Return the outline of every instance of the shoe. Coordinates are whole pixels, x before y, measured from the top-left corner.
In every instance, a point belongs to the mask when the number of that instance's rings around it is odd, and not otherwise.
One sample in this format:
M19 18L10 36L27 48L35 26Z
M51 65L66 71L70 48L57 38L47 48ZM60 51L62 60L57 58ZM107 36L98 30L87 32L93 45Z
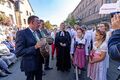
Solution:
M42 74L44 77L46 74L44 70Z
M53 68L48 67L46 68L44 69L46 70L52 70Z
M7 74L11 74L13 73L8 70L5 70L5 73Z
M118 68L119 72L120 70L120 65Z
M58 69L57 67L57 71L60 71L59 67Z
M69 68L68 70L64 70L67 72L70 72Z
M9 76L7 74L1 71L0 74L1 77L4 77Z
M82 68L79 70L86 71L86 69L84 68Z

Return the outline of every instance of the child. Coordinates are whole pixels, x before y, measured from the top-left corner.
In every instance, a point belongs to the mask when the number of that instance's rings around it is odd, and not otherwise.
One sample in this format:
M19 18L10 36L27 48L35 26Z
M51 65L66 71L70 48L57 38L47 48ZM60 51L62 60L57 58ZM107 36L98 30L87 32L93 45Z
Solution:
M73 60L73 64L78 67L78 68L83 70L85 66L85 60L86 56L85 51L85 45L86 41L84 37L84 30L83 30L80 28L77 29L77 34L75 38L73 38L71 46L72 50L71 48L71 53L75 54L74 55Z

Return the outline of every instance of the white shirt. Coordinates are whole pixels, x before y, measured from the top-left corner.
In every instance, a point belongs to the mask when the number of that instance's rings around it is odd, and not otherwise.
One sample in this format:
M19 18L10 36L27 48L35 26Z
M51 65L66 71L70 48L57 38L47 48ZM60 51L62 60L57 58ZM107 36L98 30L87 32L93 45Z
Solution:
M51 32L51 36L54 40L55 38L55 33L53 32Z
M85 47L86 51L87 56L89 53L89 46L91 49L91 45L92 35L93 32L90 30L89 30L85 32L85 36L84 36L86 40L86 47L85 45L86 49Z
M96 30L92 32L92 41L95 42L95 40Z
M3 52L7 52L7 54L10 54L10 51L5 44L0 44L0 51L1 51L4 53L0 53L1 54L6 54Z
M72 29L71 30L72 37L73 39L76 35L77 37L77 34L76 30Z
M74 54L74 49L75 51L74 46L76 40L79 44L80 43L85 44L86 42L85 38L81 39L76 36L76 37L72 39L71 45L70 54ZM87 54L86 53L86 55L87 55Z

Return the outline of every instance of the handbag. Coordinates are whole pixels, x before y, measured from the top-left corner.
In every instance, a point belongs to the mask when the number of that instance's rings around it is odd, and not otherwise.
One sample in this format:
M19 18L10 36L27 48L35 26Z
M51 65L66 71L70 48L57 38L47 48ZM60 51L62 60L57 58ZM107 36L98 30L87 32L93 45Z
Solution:
M92 60L94 56L95 52L95 50L91 50L90 53L90 59Z
M43 57L45 58L49 56L49 46L46 42L46 44L41 46L40 48L40 52Z
M52 45L54 40L52 37L48 36L47 38L46 36L46 42L50 45Z
M95 53L95 50L91 50L90 55L91 60L94 58L99 58L101 56L99 54Z

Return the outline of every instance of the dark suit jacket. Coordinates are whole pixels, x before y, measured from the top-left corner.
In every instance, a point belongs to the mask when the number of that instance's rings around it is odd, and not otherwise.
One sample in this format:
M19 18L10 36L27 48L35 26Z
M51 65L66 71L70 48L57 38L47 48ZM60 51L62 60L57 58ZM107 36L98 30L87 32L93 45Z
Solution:
M120 29L118 30L113 31L111 36L108 42L108 52L110 56L110 65L108 71L108 80L116 80L118 76L119 74L120 76L120 71L117 70L117 69L120 65L120 56L116 56L116 54L120 55ZM114 60L116 59L112 59L113 57L114 56L118 57L118 59Z
M34 47L37 41L36 40L29 28L28 28L24 30L22 30L17 32L16 37L16 52L15 50L17 57L22 57L21 66L21 71L30 72L28 71L42 70L42 64L44 60L40 53L39 49L35 49L35 47Z
M120 29L118 30L113 31L111 36L108 42L108 51L111 58L113 57L114 59L114 55L116 59L117 57L116 61L120 62Z

